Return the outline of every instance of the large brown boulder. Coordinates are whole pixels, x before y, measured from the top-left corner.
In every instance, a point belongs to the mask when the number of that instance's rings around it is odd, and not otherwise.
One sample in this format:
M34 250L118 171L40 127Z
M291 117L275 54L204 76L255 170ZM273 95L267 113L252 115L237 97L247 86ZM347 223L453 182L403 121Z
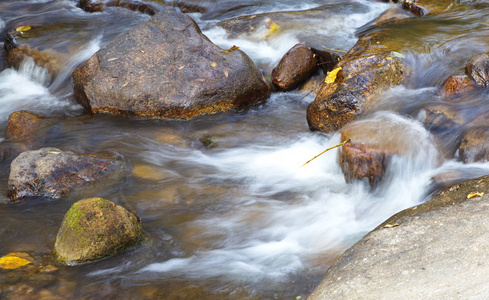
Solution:
M94 55L73 73L74 93L76 99L89 113L109 113L154 118L175 118L188 119L204 114L209 114L250 105L266 100L269 96L270 90L263 76L248 56L239 50L224 50L218 47L202 34L196 23L189 16L173 11L163 11L150 20L139 25L119 37Z
M54 252L58 261L68 265L96 260L119 253L123 250L138 243L142 240L142 228L139 217L122 207L102 198L89 198L78 201L72 206L65 216L57 235L54 247Z
M277 66L272 70L272 80L274 84L283 90L287 91L296 87L315 72L318 66L318 61L315 54L306 46L301 44L297 44L289 50L282 58Z
M309 297L308 300L330 299L347 300L382 299L487 299L489 295L489 288L487 284L489 252L489 224L486 219L489 208L489 175L443 189L426 203L407 209L393 216L369 233L343 254L327 272L321 283Z
M330 132L338 130L355 119L366 110L372 107L375 103L374 99L382 92L393 86L401 84L404 78L404 66L399 54L392 52L387 52L370 38L364 38L359 41L356 46L351 49L327 76L324 83L314 101L309 104L307 111L307 119L310 129L316 131Z
M10 168L10 173L8 183L8 195L12 202L27 197L32 197L37 196L55 199L59 199L67 195L71 190L84 184L105 178L110 181L111 185L119 183L123 177L124 170L126 166L124 162L120 156L112 154L91 154L79 155L69 151L62 151L56 148L44 148L37 150L23 152L12 161Z

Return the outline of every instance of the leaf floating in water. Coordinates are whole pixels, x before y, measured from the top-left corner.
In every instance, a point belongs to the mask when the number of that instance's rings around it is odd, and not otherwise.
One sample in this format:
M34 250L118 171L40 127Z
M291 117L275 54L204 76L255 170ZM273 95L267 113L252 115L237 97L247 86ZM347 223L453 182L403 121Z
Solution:
M403 59L406 57L400 53L393 51L391 53L396 56L402 59Z
M387 224L382 227L383 228L391 228L396 227L400 225L399 223L396 223L392 224Z
M329 72L328 73L324 81L326 83L334 83L337 77L338 72L342 70L342 67L339 67Z
M27 31L31 29L31 27L29 26L20 26L16 28L16 31L21 33Z
M484 192L472 192L467 195L467 199L470 199L476 197L480 197L484 195Z
M21 35L25 34L23 33L31 29L31 27L29 26L20 26L16 28L16 31Z
M25 259L16 256L11 253L7 255L0 258L0 268L7 269L16 269L31 263L31 262Z

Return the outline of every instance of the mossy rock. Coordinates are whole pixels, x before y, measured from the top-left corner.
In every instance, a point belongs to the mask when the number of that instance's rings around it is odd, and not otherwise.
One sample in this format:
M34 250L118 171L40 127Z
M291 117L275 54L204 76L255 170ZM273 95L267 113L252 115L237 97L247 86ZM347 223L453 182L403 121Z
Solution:
M54 252L56 257L59 262L69 265L91 261L114 255L122 251L128 247L138 244L142 239L142 234L143 230L138 217L124 208L110 201L100 198L89 198L78 201L72 206L65 216L58 232L54 248Z

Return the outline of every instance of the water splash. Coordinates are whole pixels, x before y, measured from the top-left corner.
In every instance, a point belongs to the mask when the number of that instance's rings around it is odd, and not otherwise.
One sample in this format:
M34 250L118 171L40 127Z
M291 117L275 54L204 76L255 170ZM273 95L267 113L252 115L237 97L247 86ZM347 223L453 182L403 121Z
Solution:
M221 277L236 282L257 284L262 281L283 282L289 279L290 275L304 269L326 268L325 264L318 264L318 260L327 253L338 254L364 234L398 211L421 202L430 178L436 168L437 150L429 133L415 120L386 112L372 117L374 121L381 118L405 128L405 136L416 136L427 141L418 149L419 144L413 145L416 149L405 156L394 157L387 172L386 181L381 187L373 190L363 182L346 184L337 161L337 148L300 169L301 164L324 149L339 143L339 135L328 137L312 134L304 135L296 142L270 146L251 146L225 150L213 155L196 151L186 161L204 171L210 181L243 183L241 196L233 199L232 209L211 214L185 225L183 230L192 231L195 244L205 243L205 247L187 256L150 264L138 271L196 279Z

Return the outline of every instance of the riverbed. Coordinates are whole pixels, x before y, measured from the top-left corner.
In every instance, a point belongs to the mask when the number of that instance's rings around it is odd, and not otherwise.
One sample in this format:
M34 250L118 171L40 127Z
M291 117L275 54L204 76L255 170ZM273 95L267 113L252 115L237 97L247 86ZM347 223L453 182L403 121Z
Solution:
M54 125L39 130L34 137L19 141L10 141L0 134L0 256L12 252L28 252L34 255L50 255L64 214L74 202L85 197L101 196L133 211L142 219L145 236L144 243L113 257L77 266L60 266L51 280L33 286L33 294L47 289L57 296L77 299L304 299L311 293L334 260L364 235L394 213L427 200L434 191L433 176L457 171L457 181L489 174L489 163L464 164L458 160L456 149L463 127L431 131L420 122L427 107L442 103L438 92L448 75L463 74L465 64L472 54L489 51L489 13L483 1L454 1L452 9L439 14L378 25L368 23L394 4L361 0L301 1L246 1L247 5L238 5L233 1L206 2L214 13L190 13L208 37L224 50L237 45L265 72L269 72L292 46L316 35L329 42L323 47L348 51L362 35L376 30L402 45L401 55L413 66L409 82L381 94L377 109L366 114L359 122L370 122L382 118L403 125L408 141L410 132L426 136L426 142L413 148L413 153L392 163L382 184L373 189L365 182L346 183L338 162L337 149L328 152L305 166L301 165L325 149L341 142L339 134L310 132L306 119L306 108L315 95L306 91L274 92L266 103L240 110L198 117L189 121L173 120L150 120L102 115L89 116L74 99L70 73L99 49L127 30L149 19L149 15L120 8L109 8L101 12L87 13L70 0L0 0L0 31L3 37L8 30L24 25L35 26L61 24L66 27L66 37L46 37L43 48L65 47L71 49L61 72L51 79L46 71L26 59L19 69L8 68L5 62L0 63L0 126L5 131L11 112L25 110L52 118ZM47 146L82 153L111 151L121 154L132 170L122 185L94 191L88 188L60 200L39 199L12 203L7 197L8 165L22 149L36 149ZM306 20L270 38L254 35L230 36L217 22L245 15L282 11L303 11L320 8L331 12L326 20ZM489 111L486 94L481 89L471 94L471 101L447 105L472 119ZM162 8L170 5L159 1Z

